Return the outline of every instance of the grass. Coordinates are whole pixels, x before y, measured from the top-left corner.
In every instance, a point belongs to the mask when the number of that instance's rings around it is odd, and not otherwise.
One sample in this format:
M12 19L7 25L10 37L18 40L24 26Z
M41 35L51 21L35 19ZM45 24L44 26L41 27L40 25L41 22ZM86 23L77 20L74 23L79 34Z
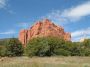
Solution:
M25 57L13 57L11 58L5 57L1 58L0 59L0 67L90 67L90 57L35 57L31 58Z

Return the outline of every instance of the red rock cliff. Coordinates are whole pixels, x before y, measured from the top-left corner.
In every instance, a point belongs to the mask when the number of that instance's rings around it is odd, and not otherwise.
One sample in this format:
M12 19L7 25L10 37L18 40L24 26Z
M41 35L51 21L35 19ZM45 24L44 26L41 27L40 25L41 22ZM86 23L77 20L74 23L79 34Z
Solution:
M19 34L19 39L22 43L24 45L24 47L28 40L29 40L36 37L50 36L61 37L65 39L63 40L70 41L71 39L71 34L63 31L65 30L60 26L58 26L51 22L50 20L46 19L45 20L36 22L36 24L29 29L27 30L21 30Z

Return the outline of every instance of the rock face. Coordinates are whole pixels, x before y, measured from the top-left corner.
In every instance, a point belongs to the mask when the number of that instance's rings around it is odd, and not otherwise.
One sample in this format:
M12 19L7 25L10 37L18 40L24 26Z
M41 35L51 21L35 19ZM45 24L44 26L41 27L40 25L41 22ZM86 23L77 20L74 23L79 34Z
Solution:
M64 32L64 29L60 26L58 26L51 22L50 20L46 19L45 20L36 22L36 24L29 29L25 30L21 30L19 34L19 39L24 46L27 46L25 45L28 41L29 40L36 37L42 37L45 36L43 37L48 36L52 36L64 38L64 40L69 41L71 40L71 34L69 33Z

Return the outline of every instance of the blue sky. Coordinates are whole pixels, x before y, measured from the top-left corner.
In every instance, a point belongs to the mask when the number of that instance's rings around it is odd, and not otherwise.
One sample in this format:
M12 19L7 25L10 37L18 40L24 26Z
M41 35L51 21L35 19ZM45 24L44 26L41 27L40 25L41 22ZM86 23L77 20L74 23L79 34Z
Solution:
M73 42L74 41L78 41L82 38L87 37L85 38L90 38L90 0L0 0L0 38L7 38L14 37L18 37L18 34L21 29L25 29L31 27L35 22L35 21L45 18L49 18L51 21L60 26L63 26L66 32L71 32Z

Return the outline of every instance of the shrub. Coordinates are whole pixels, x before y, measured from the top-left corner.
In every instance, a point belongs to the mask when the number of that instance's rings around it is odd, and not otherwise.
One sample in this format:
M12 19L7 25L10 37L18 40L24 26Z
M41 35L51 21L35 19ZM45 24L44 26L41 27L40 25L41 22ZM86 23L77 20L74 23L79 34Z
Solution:
M50 56L55 55L55 51L53 50L58 49L61 47L64 47L62 46L64 43L65 42L61 39L54 37L38 37L36 38L35 38L29 41L27 45L25 50L25 54L28 56Z
M4 57L5 55L6 57L6 48L7 47L4 46L0 47L0 56Z
M49 48L47 39L43 38L35 38L31 40L30 40L27 45L25 50L25 54L28 56L45 56L47 52L48 50L49 52Z
M83 46L86 48L90 48L90 39L85 39L83 43Z
M28 56L51 56L55 55L68 56L90 56L90 40L84 40L86 41L79 43L81 42L75 42L65 41L61 38L53 37L36 37L38 38L33 38L33 39L29 41L25 49L25 54Z
M15 38L13 38L9 39L6 43L6 55L9 56L21 56L23 53L23 49L22 45L19 41L19 40Z
M56 55L64 56L68 56L71 55L71 52L62 48L58 49L56 49L55 52Z

